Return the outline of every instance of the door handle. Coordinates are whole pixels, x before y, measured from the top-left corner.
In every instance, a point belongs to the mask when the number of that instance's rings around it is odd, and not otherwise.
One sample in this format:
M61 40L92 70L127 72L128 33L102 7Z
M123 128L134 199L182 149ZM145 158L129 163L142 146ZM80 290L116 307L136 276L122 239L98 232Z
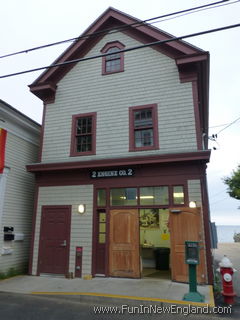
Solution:
M60 246L65 247L66 247L67 243L65 239L61 245L60 243Z

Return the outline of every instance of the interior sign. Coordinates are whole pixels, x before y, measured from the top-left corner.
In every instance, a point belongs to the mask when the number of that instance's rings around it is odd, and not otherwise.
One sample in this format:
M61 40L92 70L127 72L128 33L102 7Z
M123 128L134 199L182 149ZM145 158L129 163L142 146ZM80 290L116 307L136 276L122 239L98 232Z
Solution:
M126 168L128 169L118 169L114 170L96 171L91 171L91 178L103 178L120 177L130 177L134 175L134 170L130 168Z

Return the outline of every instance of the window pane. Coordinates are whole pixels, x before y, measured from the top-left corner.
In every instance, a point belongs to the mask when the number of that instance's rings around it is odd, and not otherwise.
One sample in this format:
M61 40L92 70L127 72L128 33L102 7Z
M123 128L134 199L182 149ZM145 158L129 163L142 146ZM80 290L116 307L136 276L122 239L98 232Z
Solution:
M97 193L97 205L100 206L106 206L106 190L104 189L99 189Z
M85 135L82 136L78 136L76 137L77 149L76 147L77 151L78 152L82 152L91 151L92 149L92 136L90 135L83 136Z
M106 72L111 72L120 70L120 58L116 60L114 60L106 61Z
M169 204L169 191L167 186L162 186L164 187L155 187L154 190L155 204L158 204L165 205Z
M99 237L99 243L104 244L106 241L106 234L105 233L101 234L100 232Z
M153 125L152 116L152 110L150 109L145 109L143 110L142 110L134 112L134 126L135 128L144 127L148 127Z
M106 213L104 212L100 212L99 215L99 222L106 222Z
M105 233L106 231L106 223L100 223L99 226L99 232L101 233Z
M90 116L88 119L87 117L87 122L86 133L91 133L92 131L92 119Z
M173 189L173 200L174 204L184 204L184 191L183 186L174 186Z
M164 186L162 187L148 187L140 188L140 205L167 205L169 202L168 187Z
M136 147L153 146L153 129L148 129L146 130L136 130L135 133L135 145Z
M86 117L82 118L79 118L77 121L77 135L81 134L85 134L93 132L92 131L92 118L90 117Z
M119 48L115 47L110 48L107 52L108 53L114 53L116 54L113 54L106 56L106 61L110 60L119 59L120 57L120 53L117 53L119 50Z
M120 188L118 189L111 189L110 193L110 197L111 205L114 206L136 205L137 205L137 189L135 188Z

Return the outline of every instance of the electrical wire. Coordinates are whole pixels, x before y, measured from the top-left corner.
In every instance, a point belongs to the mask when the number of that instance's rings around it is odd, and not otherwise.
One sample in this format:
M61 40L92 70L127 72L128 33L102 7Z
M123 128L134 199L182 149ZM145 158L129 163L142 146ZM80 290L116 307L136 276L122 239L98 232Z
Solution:
M240 120L240 117L236 119L225 127L218 132L217 135L223 131L231 126L235 123Z
M151 24L147 22L149 22L153 20L161 19L167 17L169 17L175 15L179 15L179 17L192 13L199 12L199 11L213 8L220 7L220 6L234 4L234 3L239 2L239 0L233 1L235 2L226 3L224 2L228 2L231 0L224 0L220 1L208 4L179 11L167 14L152 18L136 22L129 24L125 24L116 28L111 28L88 34L81 36L68 39L48 44L31 48L7 54L0 56L0 59L5 58L12 56L31 52L37 50L42 49L61 44L69 42L77 41L81 39L84 39L102 34L107 32L111 33L115 33L125 29L128 28L135 26L135 28L142 26L140 25ZM178 16L177 17L173 17L160 21L154 22L157 23L162 22L171 19L177 18ZM192 12L190 11L195 11L196 12Z
M235 0L235 1L228 3L227 3L216 5L213 3L211 7L204 8L197 10L196 10L193 12L188 12L181 14L177 15L179 16L167 18L163 20L159 21L152 22L151 25L162 22L168 21L170 20L179 18L190 14L197 13L202 11L209 10L220 7L234 4L240 1L240 0Z
M227 199L229 199L228 195L227 197L225 197L219 200L212 203L210 201L210 206L214 205Z
M209 129L213 128L222 127L227 125L230 123L226 123L224 124L212 126L209 127Z
M226 193L227 192L226 189L223 190L209 197L211 198L211 199L219 195L220 193L221 195L224 191Z
M240 27L240 24L233 24L235 25L230 25L218 28L203 31L195 33L177 37L174 37L170 39L157 41L142 45L128 48L116 51L119 53L124 52L128 52L148 47L151 47L156 45L160 45L171 42L185 39L215 32L231 29L238 27ZM64 66L70 64L91 60L98 58L104 57L110 55L112 55L112 53L103 53L105 54L101 54L93 56L82 58L67 61L60 63L58 63L47 66L30 69L14 73L0 76L0 79L15 76L32 72L40 71L46 69L50 69L56 67Z

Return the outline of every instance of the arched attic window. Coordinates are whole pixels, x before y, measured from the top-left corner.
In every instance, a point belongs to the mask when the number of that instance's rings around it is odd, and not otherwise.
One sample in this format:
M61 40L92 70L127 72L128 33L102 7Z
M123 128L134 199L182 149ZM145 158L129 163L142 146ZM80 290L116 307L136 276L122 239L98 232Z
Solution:
M103 75L115 73L124 71L124 53L122 52L117 52L120 50L124 49L124 45L118 41L113 41L115 42L110 42L105 45L100 52L105 53L109 53L109 55L102 57L102 73Z

